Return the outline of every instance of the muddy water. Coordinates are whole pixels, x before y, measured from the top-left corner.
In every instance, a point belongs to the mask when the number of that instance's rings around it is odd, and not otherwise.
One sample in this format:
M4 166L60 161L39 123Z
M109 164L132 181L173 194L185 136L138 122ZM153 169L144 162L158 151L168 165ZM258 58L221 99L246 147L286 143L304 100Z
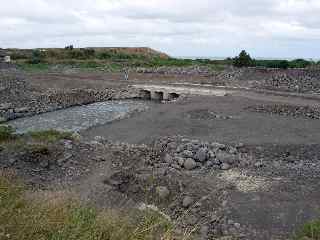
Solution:
M110 101L106 102L96 103L83 106L79 106L38 115L31 117L17 119L9 122L9 125L13 126L19 134L24 132L42 130L55 129L63 131L72 131L76 132L88 129L94 126L106 124L116 120L119 120L130 116L130 114L147 110L148 106L147 102L139 101Z

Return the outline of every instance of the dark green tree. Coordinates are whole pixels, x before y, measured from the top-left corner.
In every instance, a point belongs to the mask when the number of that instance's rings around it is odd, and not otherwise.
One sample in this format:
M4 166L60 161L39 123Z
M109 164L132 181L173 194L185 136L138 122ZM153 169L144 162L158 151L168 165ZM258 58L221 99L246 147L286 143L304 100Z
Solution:
M247 67L254 66L254 61L248 53L244 50L242 50L240 54L238 55L240 56L235 57L233 62L234 66L239 67Z

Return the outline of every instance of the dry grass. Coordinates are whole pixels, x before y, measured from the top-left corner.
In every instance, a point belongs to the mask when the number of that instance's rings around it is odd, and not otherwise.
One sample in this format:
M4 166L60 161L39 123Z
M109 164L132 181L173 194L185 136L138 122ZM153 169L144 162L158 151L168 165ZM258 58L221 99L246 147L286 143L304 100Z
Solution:
M96 209L82 205L76 201L65 198L63 194L46 197L31 198L26 196L25 188L10 177L0 174L0 239L23 240L117 240L150 240L157 239L170 240L179 238L173 238L172 231L172 226L170 222L157 213L152 211L137 211L134 216L125 216L113 211L97 211Z

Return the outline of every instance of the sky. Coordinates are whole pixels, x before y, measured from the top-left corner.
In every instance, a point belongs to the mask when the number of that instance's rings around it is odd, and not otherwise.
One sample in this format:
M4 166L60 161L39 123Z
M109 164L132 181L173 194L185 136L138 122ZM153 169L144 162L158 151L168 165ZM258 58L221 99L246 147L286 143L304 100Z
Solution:
M320 58L320 0L165 0L11 0L1 2L0 13L0 48L25 48L62 47L72 44L76 47L96 47L121 46L136 47L147 46L167 53L172 56L218 56L222 57L235 56L243 49L247 50L253 57L280 58Z

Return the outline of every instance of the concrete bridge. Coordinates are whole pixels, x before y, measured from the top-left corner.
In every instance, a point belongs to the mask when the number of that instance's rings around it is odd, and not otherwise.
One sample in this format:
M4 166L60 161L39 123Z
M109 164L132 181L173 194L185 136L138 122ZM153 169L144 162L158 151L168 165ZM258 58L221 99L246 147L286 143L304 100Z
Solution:
M143 85L137 84L139 85L133 85L133 87L141 89L140 92L140 98L143 99L147 100L164 101L170 101L176 99L181 95L183 94L200 95L204 95L209 96L207 95L216 96L225 96L230 91L226 91L222 89L211 89L200 87L193 87L165 85Z

